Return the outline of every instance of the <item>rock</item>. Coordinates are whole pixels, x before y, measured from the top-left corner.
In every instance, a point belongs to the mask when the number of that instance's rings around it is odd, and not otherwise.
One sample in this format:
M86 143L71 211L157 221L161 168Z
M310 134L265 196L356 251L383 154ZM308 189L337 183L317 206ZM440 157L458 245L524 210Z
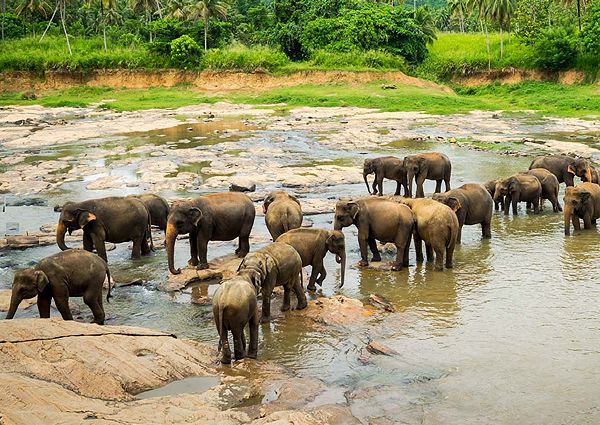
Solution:
M7 312L9 308L10 304L10 300L12 292L10 289L0 289L0 311ZM18 308L20 310L26 309L37 302L37 297L32 298L28 299L23 299Z
M375 294L370 294L369 299L370 302L375 306L389 312L394 312L395 310L394 306L386 299L383 297L379 295Z
M256 192L256 183L248 179L240 178L236 178L231 181L229 187L229 191L236 192Z
M180 290L191 284L195 283L220 280L228 278L234 275L242 260L233 254L216 258L209 262L209 269L197 270L191 267L181 269L181 274L175 275L169 274L167 281L159 285L159 289L167 292Z
M95 180L87 185L86 188L89 190L96 190L117 189L125 187L125 181L124 177L120 176L114 177L116 176L106 176Z
M47 206L49 202L45 199L37 197L19 197L12 199L9 197L6 202L6 206L11 206L15 207L24 206Z
M321 297L316 300L309 301L307 308L302 310L294 310L288 313L297 318L302 318L310 320L318 324L338 326L344 326L357 323L365 320L374 313L373 309L365 307L360 300L349 298L341 295L337 295L330 298ZM274 311L272 303L272 313Z
M372 341L367 344L366 349L369 352L373 354L380 355L384 355L389 356L396 355L399 353L394 350L380 343L375 341Z

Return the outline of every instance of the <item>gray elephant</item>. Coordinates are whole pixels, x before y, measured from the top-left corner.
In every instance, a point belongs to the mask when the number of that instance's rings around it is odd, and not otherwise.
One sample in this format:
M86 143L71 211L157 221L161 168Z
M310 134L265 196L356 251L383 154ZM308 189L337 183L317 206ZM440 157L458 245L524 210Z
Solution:
M361 256L360 266L368 266L367 247L372 251L372 261L381 261L381 257L376 243L376 239L384 243L392 242L396 245L397 251L396 260L391 270L401 270L403 266L408 266L408 258L411 236L413 229L413 217L409 208L387 199L372 197L354 200L341 200L336 203L334 222L334 229L339 230L354 224L358 230L358 238Z
M260 289L261 277L258 271L247 269L240 272L234 277L221 283L215 292L213 298L213 316L219 336L219 348L222 352L221 364L231 364L231 351L228 340L228 331L231 331L233 338L235 359L239 360L245 357L256 358L258 346L258 328L260 322L258 308L257 293ZM248 352L246 354L246 340L244 331L245 325L249 325L250 340Z
M299 228L302 224L303 216L300 203L296 197L284 191L274 191L266 195L263 204L263 211L265 215L266 226L272 237L273 241L276 241L280 235L291 229Z
M286 243L292 246L299 253L302 260L302 266L305 267L310 265L312 270L307 288L312 291L316 290L316 282L320 287L327 274L323 264L323 260L328 251L332 253L336 256L336 261L340 264L341 274L340 288L344 286L346 262L345 238L343 233L335 230L317 229L301 229L291 230L280 236L277 241Z
M384 178L386 179L395 180L397 184L396 188L395 195L400 195L400 190L401 186L404 187L404 193L406 197L408 194L407 175L403 159L392 156L388 156L384 157L381 157L369 159L365 159L363 167L363 177L370 195L371 191L367 178L368 175L375 174L375 178L373 182L373 195L383 195L383 184Z
M189 233L190 247L190 258L188 264L199 269L208 269L207 248L209 241L228 241L239 237L239 246L235 253L242 259L249 251L249 236L254 223L255 213L254 205L247 195L236 192L225 192L201 196L190 201L175 203L171 209L167 222L165 241L167 253L169 271L173 274L179 274L182 270L174 268L174 253L175 241L178 235Z
M523 174L517 174L499 181L496 186L494 201L504 197L504 214L508 216L511 204L513 211L513 215L517 215L517 207L519 202L526 202L533 205L535 215L539 213L539 206L542 190L541 184L535 176Z
M500 178L498 179L494 179L489 181L484 184L484 186L492 198L494 203L494 206L495 210L503 210L504 208L504 197L499 197L497 200L495 196L495 191L497 183L503 179Z
M79 249L70 249L45 258L33 267L16 271L13 281L10 305L6 319L13 319L21 300L37 297L37 304L39 312L41 318L49 318L51 302L53 298L56 306L64 320L74 320L69 305L69 297L82 297L85 304L89 306L93 314L93 323L104 325L105 315L102 299L102 292L104 280L108 278L109 286L107 296L107 302L111 296L110 273L106 262L98 256L87 251Z
M598 184L600 184L600 172L597 167L591 166L590 165L591 181L589 181L590 182ZM588 182L588 180L587 181L585 177L582 179L584 182Z
M574 186L574 177L576 176L580 177L583 181L591 182L592 180L591 170L588 161L582 158L575 158L564 155L548 155L535 158L530 165L529 169L540 168L546 169L556 176L560 184L563 182L568 186Z
M433 254L435 251L435 269L439 271L443 270L444 264L444 255L446 268L453 268L453 254L459 231L459 226L458 219L455 212L462 207L455 197L453 203L453 208L432 199L416 199L404 198L399 201L410 207L415 219L416 224L414 232L414 238L417 261L423 262L422 241L426 244L427 261L433 261Z
M595 225L597 220L600 216L600 185L588 182L584 182L575 187L567 187L564 199L564 227L565 235L570 235L570 222L572 221L574 229L578 231L581 229L580 224L580 219L583 219L585 229L590 229Z
M540 182L542 189L540 201L540 210L543 210L543 200L546 199L550 201L553 207L553 212L561 212L562 208L558 200L559 184L558 180L554 174L547 170L542 168L533 168L523 174L535 176Z
M254 271L259 273L260 277L262 296L262 314L261 321L265 322L270 320L270 305L273 289L277 286L283 286L284 290L284 295L283 304L280 310L285 311L290 310L290 297L292 289L297 296L297 305L296 309L304 309L307 305L306 297L303 290L301 281L302 261L297 251L291 246L286 243L280 242L274 242L255 252L249 253L239 266L238 272L243 273L246 271Z
M169 205L165 199L155 194L149 193L148 194L132 195L134 197L138 199L144 203L150 214L151 220L151 224L158 227L162 231L166 231L167 220L170 210Z
M92 199L77 203L69 202L63 205L56 232L56 241L61 250L69 250L64 240L66 233L79 229L83 229L83 248L91 252L95 248L101 258L107 261L105 242L119 243L133 241L132 258L138 258L142 255L147 255L151 252L148 237L151 241L150 227L151 217L143 202L133 197L108 197L106 198Z
M414 177L417 186L416 195L417 198L424 198L424 192L423 185L426 179L436 181L436 186L435 193L441 192L441 184L444 180L446 191L450 190L450 183L452 167L449 159L446 155L436 152L431 152L407 156L404 159L404 167L407 173L408 187L408 196L412 197L412 182Z
M461 244L462 229L463 225L470 225L481 224L482 234L483 238L491 238L491 223L493 212L493 200L486 188L480 184L464 184L458 188L439 194L434 194L432 199L440 202L448 206L455 211L459 224L459 228L457 238L457 243ZM457 200L460 206L455 209L456 205Z

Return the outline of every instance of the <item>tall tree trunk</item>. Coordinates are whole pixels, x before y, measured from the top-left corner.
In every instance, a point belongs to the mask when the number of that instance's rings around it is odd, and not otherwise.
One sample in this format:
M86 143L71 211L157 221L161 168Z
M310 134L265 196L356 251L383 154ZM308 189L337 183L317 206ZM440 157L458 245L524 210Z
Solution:
M104 14L104 11L103 0L100 1L101 11L101 16L103 28L103 36L104 50L107 51L107 47L106 28L106 22Z
M47 26L40 39L39 42L41 42L45 36L51 24L52 23L56 13L58 11L59 5L59 0L57 0L56 7Z
M61 15L62 26L64 31L65 36L68 48L69 54L72 55L72 50L70 44L69 37L67 32L65 20L66 18L66 5L65 0L62 0Z
M5 36L4 32L4 28L5 24L4 23L5 19L6 7L6 0L2 0L2 13L1 32L1 39L4 40Z
M582 31L581 14L581 5L580 0L577 0L577 7L578 23L580 33Z
M416 19L416 0L413 0L413 18Z
M501 22L499 26L500 34L500 58L503 59L504 48L503 41L503 26Z
M208 25L208 16L205 16L204 21L204 46L206 52L207 50L207 43Z
M511 44L511 19L509 14L508 19L508 44Z
M483 25L484 25L485 34L486 42L486 47L488 58L488 69L491 70L491 58L490 47L489 36L488 32L487 21L485 21Z

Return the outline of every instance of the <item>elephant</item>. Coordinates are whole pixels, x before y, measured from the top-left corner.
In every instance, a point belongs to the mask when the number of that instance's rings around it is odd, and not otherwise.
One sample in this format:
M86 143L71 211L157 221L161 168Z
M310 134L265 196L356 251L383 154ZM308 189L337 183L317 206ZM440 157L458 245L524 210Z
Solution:
M392 242L396 245L397 251L396 258L392 270L401 270L403 266L408 266L408 257L411 237L414 223L412 214L409 208L391 200L383 198L372 197L354 200L350 199L340 200L335 205L334 229L338 231L353 224L357 227L361 258L359 266L368 266L367 247L369 247L373 255L371 261L381 261L381 257L375 240L383 242Z
M239 245L235 253L242 259L249 251L249 236L254 223L255 211L253 203L247 195L237 192L224 192L200 196L189 201L175 203L171 209L167 222L165 242L167 252L169 272L173 274L181 274L181 269L174 268L174 254L175 240L179 234L190 234L190 258L188 264L199 269L205 269L209 267L207 257L207 247L209 241L228 241L239 237Z
M591 182L592 180L591 170L588 161L582 158L575 158L564 155L548 155L535 158L530 165L529 169L540 168L546 169L556 176L560 184L564 182L568 186L574 186L574 176L578 176L584 181Z
M317 229L293 229L280 236L278 241L286 243L292 246L300 255L303 267L310 265L312 269L311 274L307 288L312 291L316 290L316 282L320 287L327 274L323 264L323 260L328 251L332 253L336 256L336 262L340 264L341 274L340 288L344 286L346 262L345 238L343 233L335 230Z
M440 193L442 180L445 182L445 187L446 191L451 190L450 185L451 171L452 167L449 158L444 154L436 152L430 152L419 154L406 156L403 163L407 173L408 189L408 197L412 197L412 182L414 177L417 188L415 197L420 198L424 197L423 183L427 179L432 180L436 180L436 186L435 193Z
M460 187L440 194L434 194L432 199L440 202L453 209L457 200L461 207L455 210L459 224L459 228L457 238L457 243L461 244L462 228L464 224L468 225L481 224L483 238L491 238L491 222L493 211L493 200L486 188L480 184L465 184Z
M297 310L306 308L307 302L302 286L301 278L302 266L302 259L296 250L291 246L286 243L280 242L274 242L259 250L251 253L246 256L238 268L238 272L253 271L257 272L260 276L262 296L262 313L261 322L266 322L270 320L270 307L271 297L274 287L279 286L283 286L284 290L284 297L281 311L286 311L290 309L290 291L293 290L297 298Z
M162 231L166 231L167 220L170 210L169 205L165 199L155 194L149 193L147 194L131 195L143 202L148 210L151 218L151 224L158 227Z
M453 255L460 228L456 212L462 207L456 198L452 201L453 208L432 199L418 199L404 198L399 201L411 208L416 224L413 234L417 259L418 263L423 261L422 244L423 240L426 246L427 260L432 262L433 258L433 252L435 252L435 270L442 271L444 266L444 253L446 268L453 268Z
M502 197L504 197L504 214L508 215L512 202L513 215L517 215L517 206L519 202L525 202L533 204L535 214L539 213L540 198L542 193L542 188L540 182L535 176L524 174L517 174L501 180L496 184L495 195L494 201L498 201Z
M24 299L32 298L37 295L37 306L41 318L49 318L51 301L54 297L55 304L64 320L74 320L69 305L69 297L82 297L85 304L89 306L93 314L93 323L104 325L105 315L102 300L102 292L104 280L108 276L108 284L107 303L111 296L110 273L106 262L98 256L85 250L79 249L70 249L47 257L43 259L33 267L16 271L12 285L12 292L9 310L6 319L13 319L20 302Z
M576 231L580 230L580 217L584 222L584 229L591 229L592 225L595 225L597 220L600 216L600 186L594 183L588 182L584 182L574 187L567 187L564 198L564 227L565 235L570 236L570 222L571 220Z
M591 166L590 165L591 178L591 182L593 183L600 184L600 172L597 167ZM584 178L583 181L588 181L587 178Z
M554 174L543 168L533 168L523 174L535 176L540 182L542 189L540 201L540 210L543 210L543 200L548 199L552 204L554 212L561 212L562 208L558 199L559 187L560 183Z
M233 334L235 360L242 360L245 356L256 359L258 346L258 328L260 323L258 309L257 293L260 289L260 275L257 271L247 270L240 273L234 277L221 283L215 292L213 298L213 316L219 336L219 349L222 353L221 364L231 364L231 352L228 340L228 330ZM250 338L249 349L246 354L246 339L244 333L244 327L249 324Z
M61 250L69 250L64 240L67 230L70 235L73 230L83 229L83 248L91 252L94 247L101 258L107 261L105 242L119 243L133 241L132 258L136 259L143 255L149 254L151 250L148 241L149 237L151 242L150 226L151 220L149 212L143 202L133 197L105 197L76 203L70 202L63 204L56 231L56 238L57 244Z
M495 179L487 182L484 185L486 189L493 199L494 205L495 210L503 210L504 208L504 199L505 198L501 197L497 200L496 201L495 192L496 184L503 179Z
M273 191L266 196L263 203L263 211L265 215L265 220L267 228L272 237L273 241L276 241L280 235L291 229L299 228L302 224L303 216L300 202L295 196L291 195L284 191Z
M393 156L388 156L384 157L381 157L369 159L365 159L363 167L363 177L370 195L371 193L371 189L367 180L367 176L371 174L375 174L375 178L373 184L373 194L383 196L383 182L384 178L396 181L397 185L396 187L395 196L400 195L400 191L401 185L404 189L404 195L407 196L408 194L407 175L403 160Z

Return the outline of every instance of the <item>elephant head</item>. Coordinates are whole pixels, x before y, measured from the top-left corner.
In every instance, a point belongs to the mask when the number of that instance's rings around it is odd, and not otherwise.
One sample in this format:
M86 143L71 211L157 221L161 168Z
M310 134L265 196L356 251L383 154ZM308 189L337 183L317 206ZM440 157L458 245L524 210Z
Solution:
M340 288L344 286L345 280L346 259L345 240L345 236L341 231L337 230L329 231L329 235L326 240L327 250L336 256L336 262L340 264L341 274Z
M580 158L576 158L567 168L567 172L574 175L579 177L585 182L592 182L593 178L589 164L586 159Z
M263 202L263 213L266 214L270 205L276 200L289 199L295 202L300 206L300 202L295 196L291 195L284 191L273 191L266 195Z
M82 229L91 222L97 220L96 215L91 211L80 207L79 204L73 203L67 203L62 206L61 213L56 231L56 240L59 247L62 251L69 249L65 243L65 235L68 230L69 236L75 230Z
M427 171L428 164L426 159L419 155L409 155L404 158L403 165L407 173L407 180L409 189L409 193L412 197L412 182L415 177L423 173L426 173Z
M198 208L186 203L179 203L174 205L168 217L165 239L165 244L167 252L169 271L173 274L181 274L181 269L175 269L174 264L174 250L176 238L180 234L187 234L191 232L197 227L201 220L203 215L202 211ZM190 241L190 243L195 243L195 241Z
M518 189L519 183L517 179L513 176L498 181L495 188L494 201L500 201L504 197L512 193Z
M498 183L499 179L493 179L495 180L491 180L485 183L484 186L492 198L494 198L496 185Z
M371 189L368 182L367 177L369 175L375 173L375 159L365 159L363 166L363 177L368 190L368 193L371 194Z
M453 197L443 193L437 193L432 196L432 199L437 201L448 206L449 207L456 213L461 207L460 201L455 197Z
M334 225L334 229L340 231L342 228L347 227L355 223L355 221L358 217L360 211L360 207L356 201L350 200L341 200L336 203L335 212Z
M255 287L260 288L270 270L272 270L277 267L275 261L271 256L261 252L256 252L247 254L246 256L238 268L238 273L248 273L251 277Z
M567 187L565 192L564 203L564 227L565 235L570 235L570 224L573 214L579 217L583 217L586 211L588 211L593 208L591 194L588 190L578 187Z
M47 275L44 272L30 268L16 271L13 281L11 298L9 310L5 319L11 319L13 318L20 303L24 299L32 298L44 291L49 282Z

